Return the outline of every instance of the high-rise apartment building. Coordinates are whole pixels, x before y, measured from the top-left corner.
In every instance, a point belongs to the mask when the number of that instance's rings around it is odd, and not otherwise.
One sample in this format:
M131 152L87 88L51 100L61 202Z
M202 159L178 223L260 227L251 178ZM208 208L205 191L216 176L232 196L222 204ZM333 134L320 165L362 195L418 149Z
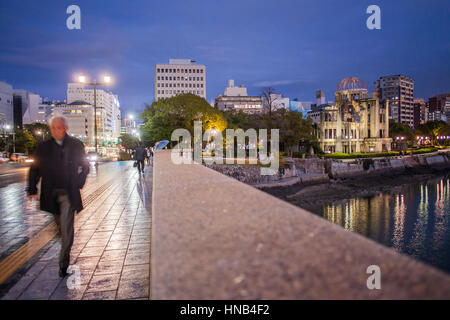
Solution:
M206 99L206 69L205 65L196 64L194 60L186 59L169 59L169 64L155 64L154 85L154 99L156 101L162 98L167 98L172 97L178 94L189 93L197 95Z
M394 75L390 76L386 76L382 77L374 83L374 89L378 92L380 100L389 102L390 118L398 122L406 124L413 128L414 124L414 81L412 78L401 75Z
M432 97L428 99L429 112L434 115L434 119L438 119L441 120L446 119L446 121L450 121L450 93L445 93L443 94L435 95ZM437 115L439 113L442 115Z
M428 119L428 112L427 103L422 99L415 99L414 102L414 127L417 128L420 124L424 124Z
M96 91L97 119L97 132L100 139L109 140L116 140L120 135L121 118L120 111L120 104L118 98L118 96L110 92L97 88ZM67 94L67 104L77 101L81 101L86 102L91 105L94 105L94 89L87 89L85 84L81 83L68 83Z

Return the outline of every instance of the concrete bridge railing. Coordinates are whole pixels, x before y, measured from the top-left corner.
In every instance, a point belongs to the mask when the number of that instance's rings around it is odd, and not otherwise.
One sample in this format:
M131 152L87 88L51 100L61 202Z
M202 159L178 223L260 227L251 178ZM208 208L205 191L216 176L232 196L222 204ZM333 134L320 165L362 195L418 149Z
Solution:
M176 165L171 162L169 150L156 152L154 161L151 250L151 299L411 299L421 299L450 298L450 276L444 273L331 223L308 212L201 165ZM367 268L372 265L380 266L381 289L370 290L367 286Z

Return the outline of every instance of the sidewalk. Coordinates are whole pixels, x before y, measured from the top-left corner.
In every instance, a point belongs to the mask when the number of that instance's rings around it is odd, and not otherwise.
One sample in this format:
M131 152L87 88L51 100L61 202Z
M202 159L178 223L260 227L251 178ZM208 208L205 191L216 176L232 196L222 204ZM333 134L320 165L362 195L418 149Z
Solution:
M140 176L130 161L121 172L111 175L108 181L91 182L83 192L84 210L75 217L75 235L71 255L71 264L80 270L80 286L75 289L69 289L70 283L69 276L63 279L58 277L58 255L60 246L58 236L51 240L53 243L45 253L26 272L14 286L3 296L1 300L14 299L103 299L149 299L151 203L152 185L152 168L147 166L145 176ZM50 224L48 232L54 232Z

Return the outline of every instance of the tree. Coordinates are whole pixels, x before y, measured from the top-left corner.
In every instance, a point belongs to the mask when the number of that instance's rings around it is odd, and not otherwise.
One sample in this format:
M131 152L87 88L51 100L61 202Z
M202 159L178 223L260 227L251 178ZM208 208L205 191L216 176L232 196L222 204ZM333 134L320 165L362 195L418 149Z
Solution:
M126 134L122 134L119 138L121 145L127 150L134 150L138 145L139 140L137 137L124 133Z
M280 142L287 147L287 150L290 156L292 153L292 148L299 145L301 140L312 142L316 139L313 128L312 123L312 119L303 119L302 114L294 111L288 111L284 109L281 109L274 112L274 123L280 130Z
M15 151L19 153L23 153L28 154L32 152L35 148L37 144L37 140L27 131L25 130L21 130L17 129L15 135Z
M412 129L408 125L401 123L394 121L396 120L390 119L389 122L389 137L390 137L395 141L397 137L402 136L406 137L409 143L413 143L414 141L414 133Z
M422 136L429 136L433 144L435 144L441 139L437 139L438 136L446 136L450 135L450 127L446 122L442 121L429 121L425 123L420 125L416 128L416 134Z
M38 123L37 122L30 124L26 124L24 125L24 129L31 133L33 136L39 139L45 139L50 137L50 129L48 125L43 123Z
M219 131L223 131L227 126L227 122L222 112L214 108L204 99L193 94L182 94L169 98L163 99L153 102L140 116L147 120L142 129L143 140L146 145L153 145L155 142L163 140L171 140L171 135L174 130L180 128L187 129L193 137L194 131L194 121L201 121L203 131L214 128Z

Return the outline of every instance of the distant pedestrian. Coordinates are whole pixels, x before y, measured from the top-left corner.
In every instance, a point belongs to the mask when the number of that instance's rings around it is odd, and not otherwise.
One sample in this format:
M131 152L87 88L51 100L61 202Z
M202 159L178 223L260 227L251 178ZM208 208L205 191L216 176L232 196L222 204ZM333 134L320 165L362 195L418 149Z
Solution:
M145 160L147 157L147 150L142 146L142 142L140 142L139 141L138 146L134 151L134 159L137 163L138 172L140 173L144 173Z
M29 198L37 197L37 184L41 178L40 203L40 209L46 211L51 212L55 217L61 237L61 248L59 258L59 276L64 278L67 274L67 269L70 262L70 251L73 243L74 233L74 215L75 211L79 213L83 208L80 190L84 186L89 170L89 164L87 160L83 143L79 140L70 136L67 134L68 126L66 118L62 117L56 117L51 120L50 124L51 138L40 143L35 151L34 160L29 172L29 178L27 191Z
M148 165L151 165L153 158L153 152L151 147L150 146L147 150L147 155Z

